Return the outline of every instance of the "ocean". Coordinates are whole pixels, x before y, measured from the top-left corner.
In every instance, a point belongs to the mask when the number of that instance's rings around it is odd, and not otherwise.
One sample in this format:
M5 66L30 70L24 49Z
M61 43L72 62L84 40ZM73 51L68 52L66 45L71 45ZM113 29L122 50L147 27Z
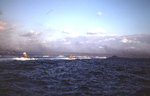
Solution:
M32 60L25 61L11 60L1 60L0 63L0 96L150 96L150 59L137 59L121 58L115 59L111 58L113 59L90 59L62 60L50 60L46 59Z

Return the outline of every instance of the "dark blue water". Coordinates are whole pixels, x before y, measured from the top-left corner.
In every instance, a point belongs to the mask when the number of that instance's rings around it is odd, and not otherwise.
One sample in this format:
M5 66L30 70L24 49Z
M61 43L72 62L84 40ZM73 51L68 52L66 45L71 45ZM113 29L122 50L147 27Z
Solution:
M24 61L1 61L0 64L0 96L150 96L150 60L146 59L108 59L104 60L92 59L90 60L46 60Z

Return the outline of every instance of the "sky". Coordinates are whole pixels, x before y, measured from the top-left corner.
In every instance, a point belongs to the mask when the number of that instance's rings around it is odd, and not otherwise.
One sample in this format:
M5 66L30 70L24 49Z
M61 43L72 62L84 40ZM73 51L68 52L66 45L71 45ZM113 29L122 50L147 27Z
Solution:
M150 38L149 40L150 32L150 10L149 12L150 6L150 0L0 0L0 36L1 42L0 40L1 47L0 45L1 50L6 49L10 49L18 51L36 51L38 52L42 50L46 52L62 52L89 53L93 54L96 53L100 54L104 53L111 54L125 54L133 53L131 54L137 53L150 54Z

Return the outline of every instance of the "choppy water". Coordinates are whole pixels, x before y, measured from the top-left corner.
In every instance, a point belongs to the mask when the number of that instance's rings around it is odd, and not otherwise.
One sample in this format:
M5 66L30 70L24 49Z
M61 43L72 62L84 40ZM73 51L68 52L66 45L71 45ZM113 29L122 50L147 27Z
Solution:
M150 96L150 60L144 59L115 59L97 60L92 59L90 60L50 60L16 61L1 61L0 64L0 96Z

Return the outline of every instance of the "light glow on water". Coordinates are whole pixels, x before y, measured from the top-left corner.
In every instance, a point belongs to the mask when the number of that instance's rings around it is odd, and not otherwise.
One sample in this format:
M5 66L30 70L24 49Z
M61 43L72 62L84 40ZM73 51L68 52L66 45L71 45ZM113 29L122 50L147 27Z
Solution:
M74 60L81 59L79 60L86 59L107 59L107 57L103 56L101 57L97 56L93 57L87 56L74 56L64 57L66 56L61 57L57 56L58 57L48 57L34 58L28 58L20 57L10 58L4 57L6 58L0 58L0 61L8 61L12 60L23 61L36 60Z
M24 58L20 57L22 58L13 58L13 60L23 61L30 60L38 60L35 58Z

